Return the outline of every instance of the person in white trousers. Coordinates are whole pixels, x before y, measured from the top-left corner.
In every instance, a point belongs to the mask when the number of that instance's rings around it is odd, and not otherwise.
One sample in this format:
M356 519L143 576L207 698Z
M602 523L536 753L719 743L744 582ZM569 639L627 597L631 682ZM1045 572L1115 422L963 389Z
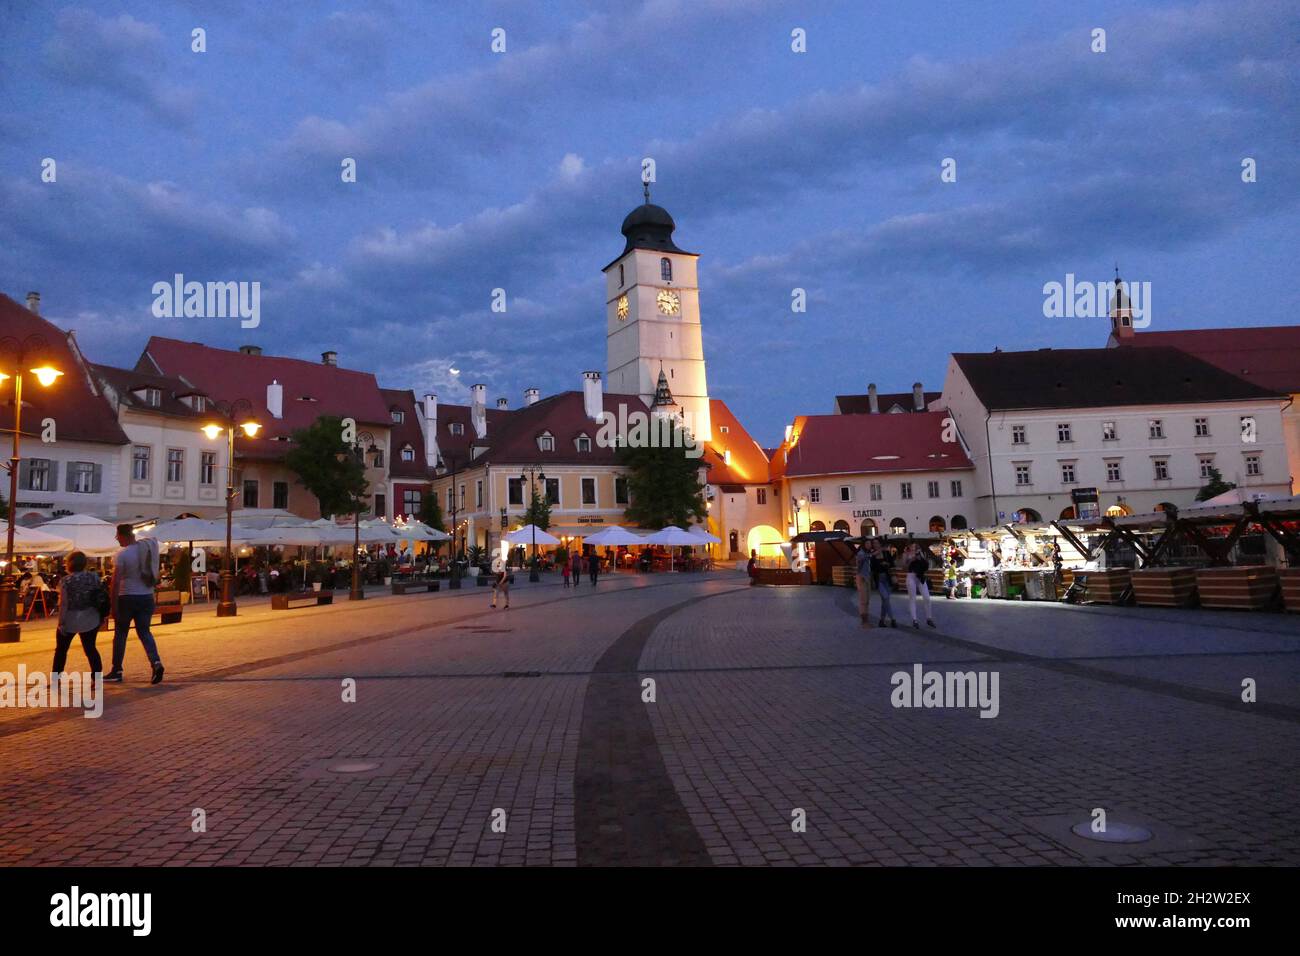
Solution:
M931 597L926 576L929 566L922 547L913 544L908 550L906 557L907 579L907 587L913 628L919 628L917 614L916 601L918 592L923 596L926 622L929 627L937 627L932 617Z

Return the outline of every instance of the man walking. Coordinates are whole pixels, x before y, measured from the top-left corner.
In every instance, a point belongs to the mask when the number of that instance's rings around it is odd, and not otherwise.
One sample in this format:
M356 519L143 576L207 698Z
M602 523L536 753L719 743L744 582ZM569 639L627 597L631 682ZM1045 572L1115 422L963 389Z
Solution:
M588 566L590 582L593 588L597 585L600 568L600 558L597 552L593 549L592 553L588 557Z
M163 679L164 671L150 627L150 623L155 604L154 589L158 579L159 558L156 542L151 540L137 541L132 526L128 523L117 525L116 539L121 549L114 558L112 594L115 614L115 630L111 673L105 675L104 681L123 682L122 670L128 631L133 621L139 639L152 666L152 683L157 684Z

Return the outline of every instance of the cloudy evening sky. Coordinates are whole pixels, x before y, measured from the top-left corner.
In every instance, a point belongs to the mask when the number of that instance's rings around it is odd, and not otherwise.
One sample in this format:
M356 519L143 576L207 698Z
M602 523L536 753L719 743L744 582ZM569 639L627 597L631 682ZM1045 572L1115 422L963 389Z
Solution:
M91 360L131 365L151 333L316 359L335 348L343 365L376 371L381 383L464 401L466 386L480 380L518 406L524 388L577 389L582 369L605 369L603 266L623 249L618 225L640 198L640 159L657 161L653 198L675 216L678 245L698 253L710 393L727 401L760 441L773 444L792 415L830 411L834 393L908 389L915 379L938 389L949 351L1102 345L1106 320L1043 318L1043 283L1122 274L1153 283L1153 328L1294 323L1297 309L1300 4L1278 0L1191 3L1076 0L780 3L755 0L629 0L623 3L25 3L0 4L0 290L17 299L39 289L47 317L74 329ZM241 331L236 319L154 319L151 286L179 272L196 280L260 280L263 290L261 328ZM341 158L357 159L358 183L341 182ZM192 28L207 30L207 53L190 52ZM489 311L494 287L507 290L508 312ZM790 311L794 287L808 290L807 313ZM944 157L957 159L957 182L939 181ZM1107 53L1091 52L1092 28L1106 28ZM43 158L58 160L57 183L41 182ZM791 52L793 28L807 30L807 53ZM1242 183L1244 157L1257 160L1258 182ZM506 30L506 53L492 53L490 32Z

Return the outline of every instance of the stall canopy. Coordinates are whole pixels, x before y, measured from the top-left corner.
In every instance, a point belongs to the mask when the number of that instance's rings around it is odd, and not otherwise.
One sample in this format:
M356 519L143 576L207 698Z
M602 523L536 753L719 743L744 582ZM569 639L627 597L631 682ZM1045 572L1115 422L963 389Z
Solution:
M440 541L449 540L451 536L447 533L433 528L421 521L412 521L401 525L394 526L394 531L399 539L415 541Z
M617 525L613 525L605 528L600 531L588 536L584 540L586 544L601 546L638 545L647 543L644 537Z
M670 525L642 539L642 543L646 544L668 546L672 547L679 546L696 546L704 543L699 536L693 535L679 527Z
M708 532L703 526L692 526L687 532L693 537L699 539L698 543L703 544L717 544L721 543L721 539Z
M76 550L71 539L56 534L19 525L14 528L15 552L25 554L42 554L63 553ZM0 535L7 541L9 525L7 521L0 529Z
M560 540L546 531L529 524L507 534L503 539L511 544L518 545L529 545L534 544L551 546L561 544Z
M187 543L200 542L224 545L226 534L225 520L211 520L189 517L167 521L163 521L146 530L138 532L139 537L153 538L163 542ZM232 525L232 541L242 543L249 532L237 525Z
M88 515L68 515L45 523L39 527L43 532L67 538L71 541L73 550L81 551L92 557L100 557L114 555L120 548L116 540L116 526L110 522Z

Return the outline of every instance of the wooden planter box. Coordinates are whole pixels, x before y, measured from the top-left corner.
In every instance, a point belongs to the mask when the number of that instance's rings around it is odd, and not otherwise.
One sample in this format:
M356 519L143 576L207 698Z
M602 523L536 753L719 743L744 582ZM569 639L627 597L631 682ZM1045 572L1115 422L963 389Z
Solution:
M1277 569L1270 566L1204 568L1196 570L1196 579L1201 605L1206 608L1259 610L1268 608L1274 601L1279 582Z
M1188 607L1194 605L1197 599L1197 575L1195 569L1183 567L1139 569L1131 572L1131 581L1137 605L1145 606L1174 607Z
M760 586L789 586L808 585L812 584L812 574L808 571L798 572L788 569L756 568L754 583Z
M1300 612L1300 567L1293 567L1289 568L1281 568L1277 570L1285 611Z
M1131 585L1131 570L1121 568L1117 569L1087 571L1078 573L1086 577L1087 582L1084 598L1084 603L1118 604L1123 594Z

